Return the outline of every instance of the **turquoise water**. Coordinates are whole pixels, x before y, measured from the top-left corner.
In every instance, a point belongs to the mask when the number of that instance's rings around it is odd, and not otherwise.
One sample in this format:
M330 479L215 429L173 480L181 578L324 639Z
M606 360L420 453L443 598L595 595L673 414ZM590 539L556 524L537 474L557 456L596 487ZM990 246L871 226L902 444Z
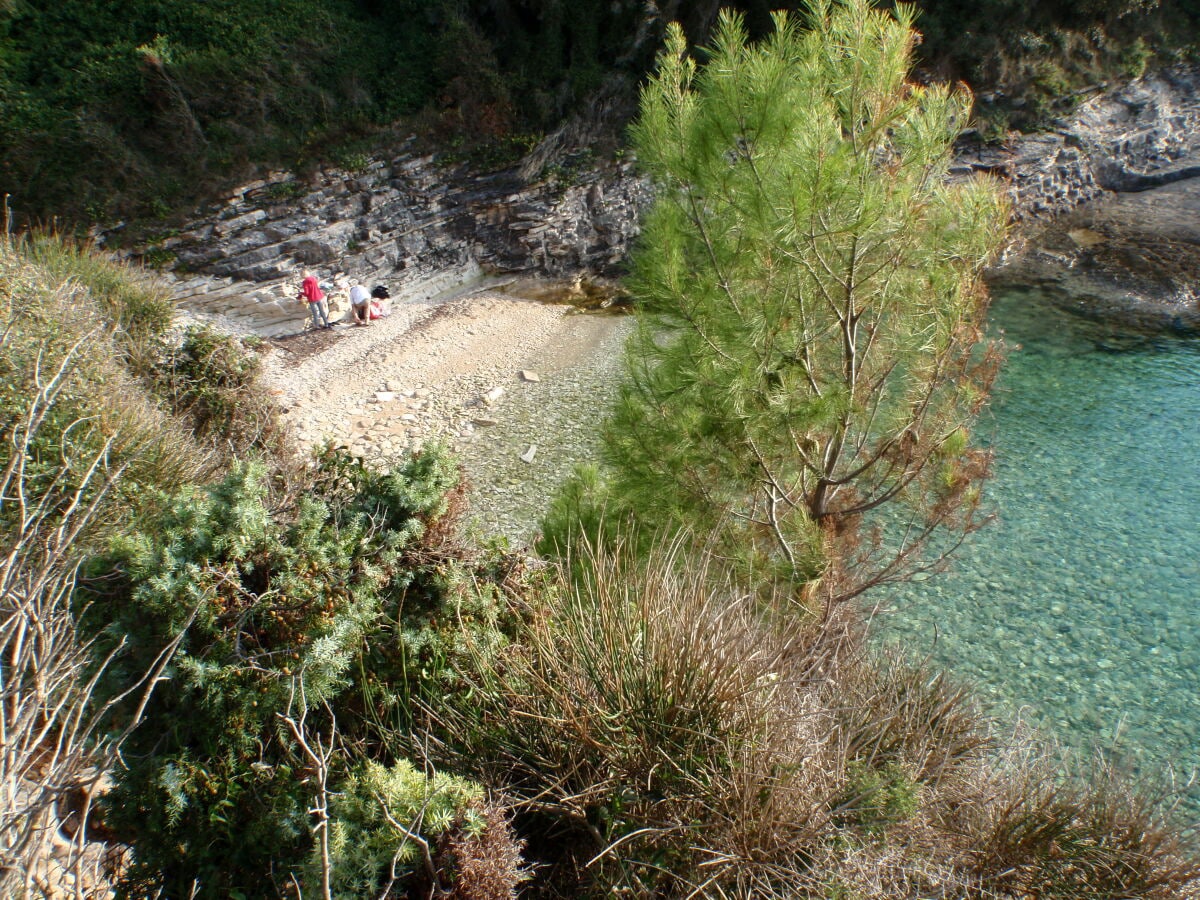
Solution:
M993 322L1004 332L1011 351L983 429L997 452L988 498L997 519L967 540L949 571L910 588L897 600L884 627L886 636L974 681L1002 713L1022 713L1069 745L1110 749L1138 772L1160 772L1168 762L1183 779L1200 767L1200 339L1135 336L1058 311L1035 294L1009 290L993 300Z

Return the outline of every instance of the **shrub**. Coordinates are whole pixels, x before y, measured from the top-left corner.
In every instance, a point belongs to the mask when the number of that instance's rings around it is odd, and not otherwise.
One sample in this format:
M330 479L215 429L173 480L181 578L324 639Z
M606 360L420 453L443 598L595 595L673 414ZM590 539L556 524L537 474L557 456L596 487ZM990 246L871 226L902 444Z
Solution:
M428 880L430 889L442 892L452 888L456 896L466 898L509 898L524 875L519 865L520 845L514 841L501 811L486 805L481 787L448 775L424 775L403 759L389 767L369 761L351 773L333 802L331 832L332 896L348 900L368 896L389 896L395 885ZM320 858L310 863L309 883L316 883Z
M108 472L125 471L111 499L133 504L142 486L177 484L206 474L211 462L187 432L149 397L134 374L154 351L161 320L157 296L113 264L48 238L0 245L0 320L5 330L5 352L0 359L0 411L12 426L28 415L30 401L50 383L53 373L60 372L54 403L42 411L47 420L28 449L25 463L32 478L54 479L51 473L66 464L75 477L83 478L82 461L101 457ZM121 502L106 506L105 521L117 515ZM0 447L0 462L9 462L10 454ZM39 496L42 488L30 486Z
M274 896L312 853L312 769L305 735L327 750L321 782L331 789L369 758L388 766L400 765L398 734L411 732L414 703L452 691L464 640L479 648L493 644L494 592L476 588L467 557L426 537L448 509L447 494L460 475L447 458L427 452L394 472L373 472L340 452L330 450L320 460L306 487L273 503L262 464L242 464L213 488L184 487L89 567L83 598L92 605L88 620L109 646L127 636L135 650L129 663L168 636L182 635L179 656L147 713L155 727L133 732L124 770L105 808L109 825L136 847L136 861L128 876L129 890L187 892L197 883L202 896ZM128 663L106 673L107 696L118 696L127 684Z
M846 795L839 805L851 811L852 822L868 834L880 833L889 825L911 818L919 810L920 786L897 762L888 762L878 769L861 760L854 760L847 770L848 782Z
M164 337L172 322L173 308L165 290L137 276L126 267L111 260L93 248L45 232L32 232L19 241L15 249L42 272L51 290L60 289L70 291L69 285L80 285L112 327L119 346L136 374L141 374L157 348L157 340Z
M183 429L149 403L122 364L124 347L138 341L119 324L155 329L141 314L156 307L138 283L95 256L50 239L0 243L0 652L0 732L5 738L0 760L0 896L35 896L35 891L69 892L72 884L104 884L106 857L91 840L93 791L121 751L128 716L113 719L113 705L95 694L96 681L126 650L121 640L101 652L78 628L80 610L72 605L76 574L82 556L144 508L145 488L199 476L208 465ZM153 690L174 649L169 640L142 653L143 668L124 659L130 701L135 707ZM64 843L64 831L78 839Z
M530 843L542 890L568 896L628 891L639 895L820 898L993 897L1186 897L1200 888L1193 848L1127 780L1113 779L1096 788L1052 763L1041 748L1012 766L998 760L992 727L964 690L923 666L871 651L859 622L847 607L823 621L737 589L712 545L686 537L636 550L620 537L606 540L581 563L564 560L554 576L522 596L525 631L471 671L471 704L442 704L434 727L439 765L472 775L513 797L519 831Z
M251 451L267 451L278 458L286 455L285 439L277 408L260 383L261 364L258 356L235 337L225 335L205 326L192 326L186 330L177 344L166 345L153 377L155 385L177 414L188 417L197 436L225 450L236 457Z
M976 877L996 891L1056 900L1125 897L1154 900L1200 896L1200 866L1194 834L1183 834L1168 814L1167 794L1157 795L1102 762L1075 771L1051 764L1055 756L1043 745L1019 737L983 780L981 794L988 800L965 808L970 846L968 862Z
M296 199L307 193L308 189L302 182L293 180L270 183L263 192L266 199L273 202L287 201Z
M1121 53L1121 64L1125 75L1130 78L1141 78L1145 73L1149 62L1152 57L1153 53L1143 37L1139 36Z

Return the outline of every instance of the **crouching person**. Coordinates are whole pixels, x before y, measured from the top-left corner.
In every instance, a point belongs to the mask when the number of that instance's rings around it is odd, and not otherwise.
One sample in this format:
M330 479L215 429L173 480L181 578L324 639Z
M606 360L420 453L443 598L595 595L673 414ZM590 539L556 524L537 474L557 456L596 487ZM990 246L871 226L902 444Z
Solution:
M354 284L350 291L350 302L355 324L361 326L370 326L370 294L362 284Z

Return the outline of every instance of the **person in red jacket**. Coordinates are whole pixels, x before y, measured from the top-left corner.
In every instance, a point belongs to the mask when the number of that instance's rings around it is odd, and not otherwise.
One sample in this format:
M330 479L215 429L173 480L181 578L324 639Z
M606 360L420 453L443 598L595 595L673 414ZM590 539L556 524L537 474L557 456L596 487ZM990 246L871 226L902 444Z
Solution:
M305 270L300 292L298 299L307 303L312 320L313 328L332 328L328 315L325 293L321 289L317 279L310 270Z

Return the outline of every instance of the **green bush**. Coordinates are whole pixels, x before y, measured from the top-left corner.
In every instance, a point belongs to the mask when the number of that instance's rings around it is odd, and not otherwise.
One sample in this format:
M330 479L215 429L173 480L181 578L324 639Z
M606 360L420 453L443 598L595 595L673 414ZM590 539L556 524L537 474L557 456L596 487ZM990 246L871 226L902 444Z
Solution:
M90 565L81 601L106 648L128 643L132 650L107 675L108 697L121 693L147 656L184 634L169 676L146 711L147 727L133 731L124 769L106 806L108 824L136 848L136 862L127 875L130 890L164 890L173 896L199 884L202 896L275 896L312 853L310 762L284 717L301 718L314 733L338 736L329 782L337 785L368 758L394 767L401 761L398 735L410 733L419 700L432 701L455 689L454 663L467 649L503 643L493 630L495 593L477 587L467 559L435 539L459 476L456 466L440 455L426 453L393 473L372 472L336 450L321 458L298 502L274 509L261 464L241 465L214 488L185 487L163 504L163 514L143 520Z
M165 290L139 278L127 268L92 248L51 234L36 232L26 235L17 245L25 258L38 267L53 286L79 285L87 289L92 300L116 329L118 338L130 352L138 353L148 343L164 336L172 322L173 308Z
M920 786L897 762L888 762L878 769L864 760L856 760L849 765L846 796L839 805L847 810L847 818L869 835L883 831L888 825L909 819L919 810Z
M423 852L429 853L429 841L436 841L457 827L471 834L481 833L485 822L475 809L482 801L482 788L451 776L438 775L431 779L416 770L408 761L402 760L389 767L369 761L350 775L340 788L333 804L330 845L334 872L334 896L347 899L377 895L390 876L399 880L421 869ZM318 870L322 862L317 853L311 868Z
M427 881L430 891L449 891L465 900L510 897L517 884L525 877L520 864L520 844L514 841L501 811L487 805L481 788L460 778L439 774L427 776L403 759L388 767L369 761L353 771L339 788L332 807L330 851L332 896L344 900L389 895L393 886ZM318 884L323 860L315 850L305 883Z
M153 376L154 385L176 413L189 419L197 436L240 455L250 451L269 451L279 457L285 454L283 431L277 408L260 383L261 363L259 357L240 340L204 326L192 326L185 331L177 344L165 345Z
M546 0L533 15L505 3L411 0L382 3L351 0L254 0L197 4L175 0L135 0L110 8L75 0L65 0L51 9L23 3L0 15L0 168L21 218L135 215L153 218L209 193L224 179L246 175L256 166L337 157L342 143L358 149L364 138L386 141L393 121L427 109L440 136L459 134L481 147L506 138L521 120L542 131L583 98L625 49L641 13L641 4L588 0L582 5Z

